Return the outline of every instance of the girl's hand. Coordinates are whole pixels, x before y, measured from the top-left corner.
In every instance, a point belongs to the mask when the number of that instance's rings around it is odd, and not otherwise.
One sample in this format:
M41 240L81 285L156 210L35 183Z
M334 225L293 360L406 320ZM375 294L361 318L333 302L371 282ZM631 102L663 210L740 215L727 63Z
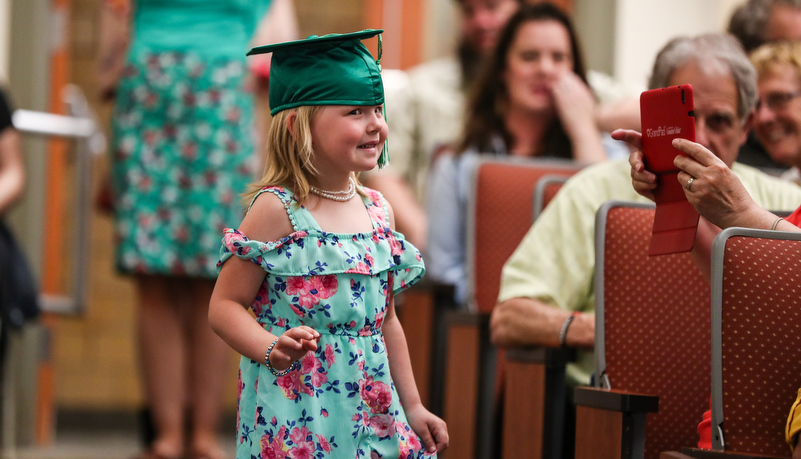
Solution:
M564 71L557 78L552 87L552 92L555 106L559 117L566 132L572 138L584 134L587 130L597 132L595 121L596 102L592 93L588 86L572 71Z
M419 404L405 411L410 426L421 440L425 448L428 453L442 452L449 446L449 438L446 423L440 418L431 413L422 404Z
M317 341L321 335L315 330L307 326L300 326L288 330L278 337L278 339L269 356L271 366L278 371L282 371L288 368L292 362L301 358L309 351L316 351L317 347Z
M653 191L657 185L657 179L656 175L646 169L643 158L642 150L642 136L638 131L617 129L610 134L613 139L625 142L631 147L632 151L629 160L631 168L630 172L632 180L633 187L637 193L653 201L654 200Z

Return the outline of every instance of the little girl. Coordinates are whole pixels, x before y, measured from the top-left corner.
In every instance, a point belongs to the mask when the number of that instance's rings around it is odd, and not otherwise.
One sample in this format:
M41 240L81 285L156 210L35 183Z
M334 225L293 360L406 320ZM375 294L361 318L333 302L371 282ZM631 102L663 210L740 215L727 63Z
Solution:
M255 48L249 54L273 52L269 90L272 120L264 178L253 187L251 205L238 230L225 230L218 280L210 303L209 320L213 329L240 354L237 458L416 458L434 455L448 446L446 423L422 407L412 374L405 337L394 308L394 295L423 277L424 266L419 252L394 231L393 211L378 192L358 186L353 173L373 169L385 156L383 149L388 130L382 111L384 96L379 66L361 41L381 33L378 29L342 35L312 36L304 40ZM246 309L252 307L256 321Z

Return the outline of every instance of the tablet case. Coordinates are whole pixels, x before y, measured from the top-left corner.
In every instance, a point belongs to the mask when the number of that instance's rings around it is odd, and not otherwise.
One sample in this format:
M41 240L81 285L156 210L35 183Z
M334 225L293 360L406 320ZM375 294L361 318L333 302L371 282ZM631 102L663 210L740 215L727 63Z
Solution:
M671 142L675 138L684 138L695 142L695 122L693 114L692 86L688 84L651 90L642 93L640 99L643 152L646 168L657 175L657 187L653 192L656 204L654 222L648 254L652 256L690 251L694 244L699 217L698 212L687 200L682 187L677 178L678 170L673 164L674 157L683 153L673 147Z

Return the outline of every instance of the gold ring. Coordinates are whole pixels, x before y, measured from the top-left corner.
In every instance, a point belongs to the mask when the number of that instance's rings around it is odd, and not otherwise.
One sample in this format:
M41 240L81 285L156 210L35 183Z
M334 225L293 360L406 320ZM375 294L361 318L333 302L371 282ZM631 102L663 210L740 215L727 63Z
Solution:
M686 183L684 187L686 190L691 191L691 186L695 178L694 177L690 177L688 181Z

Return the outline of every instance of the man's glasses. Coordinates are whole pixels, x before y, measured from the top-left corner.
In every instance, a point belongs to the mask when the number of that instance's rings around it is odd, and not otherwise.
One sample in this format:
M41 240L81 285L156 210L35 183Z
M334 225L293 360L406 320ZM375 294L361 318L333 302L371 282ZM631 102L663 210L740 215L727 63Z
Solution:
M764 106L773 111L781 110L787 107L791 101L797 97L801 96L801 91L797 91L795 92L776 92L767 94L764 98L757 101L756 108L757 111Z

